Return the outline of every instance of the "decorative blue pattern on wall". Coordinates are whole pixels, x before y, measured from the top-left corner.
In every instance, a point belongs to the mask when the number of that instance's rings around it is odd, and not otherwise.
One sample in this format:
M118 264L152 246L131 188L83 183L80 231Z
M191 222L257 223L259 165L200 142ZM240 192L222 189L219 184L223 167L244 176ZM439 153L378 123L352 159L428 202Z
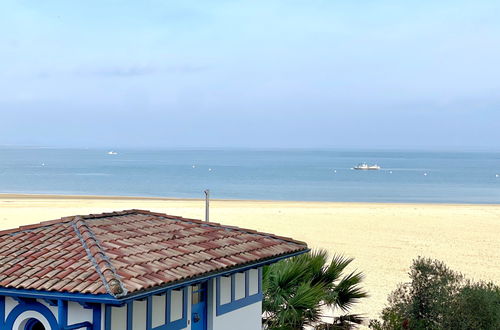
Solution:
M34 311L42 314L49 324L52 329L59 329L58 323L56 319L52 313L47 307L40 303L33 301L24 301L19 304L10 312L2 329L6 329L11 330L17 318L23 313L27 311Z

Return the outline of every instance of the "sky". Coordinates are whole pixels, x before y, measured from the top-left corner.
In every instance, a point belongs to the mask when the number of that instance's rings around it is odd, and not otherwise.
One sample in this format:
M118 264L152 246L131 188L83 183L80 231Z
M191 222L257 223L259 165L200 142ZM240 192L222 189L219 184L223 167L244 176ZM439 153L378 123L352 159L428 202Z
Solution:
M383 1L288 0L212 1L122 1L100 0L74 1L2 0L0 9L0 145L31 145L65 147L131 147L144 148L199 147L304 148L485 149L500 150L500 1Z

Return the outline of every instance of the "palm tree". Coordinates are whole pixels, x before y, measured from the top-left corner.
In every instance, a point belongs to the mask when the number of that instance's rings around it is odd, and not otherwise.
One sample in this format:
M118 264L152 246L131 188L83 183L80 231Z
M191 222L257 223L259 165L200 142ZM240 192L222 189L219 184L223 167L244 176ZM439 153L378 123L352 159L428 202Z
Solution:
M354 323L360 323L363 319L358 315L345 315L334 318L333 323L329 325L320 322L325 310L339 310L345 313L361 298L367 297L367 293L359 286L363 278L363 274L359 272L352 272L343 276L342 274L345 269L354 259L335 254L328 264L328 253L324 250L318 250L279 262L264 268L263 277L263 288L264 296L263 305L265 326L269 329L301 329L306 325L317 326L324 329L343 328Z

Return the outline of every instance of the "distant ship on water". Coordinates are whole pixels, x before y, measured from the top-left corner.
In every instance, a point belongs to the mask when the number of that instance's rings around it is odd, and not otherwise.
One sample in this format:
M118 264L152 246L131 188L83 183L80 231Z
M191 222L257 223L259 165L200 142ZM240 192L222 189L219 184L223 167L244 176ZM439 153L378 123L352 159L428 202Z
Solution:
M112 151L110 151L106 154L111 155L116 155L119 153Z
M380 170L381 168L380 166L376 164L372 165L369 165L365 163L361 163L363 164L359 164L352 169L357 170Z

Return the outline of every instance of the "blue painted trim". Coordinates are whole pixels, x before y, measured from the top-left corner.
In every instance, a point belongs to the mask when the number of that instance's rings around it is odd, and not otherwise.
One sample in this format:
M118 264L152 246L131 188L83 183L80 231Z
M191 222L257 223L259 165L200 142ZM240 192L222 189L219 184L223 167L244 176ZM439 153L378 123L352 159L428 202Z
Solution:
M178 288L202 282L221 276L228 276L234 273L241 272L251 269L274 263L284 259L310 252L310 249L304 250L281 256L255 263L250 264L235 268L218 272L211 273L205 276L196 277L192 279L162 287L158 287L144 292L137 293L133 293L128 296L116 300L113 302L117 305L125 303L131 300L135 300L142 299L148 296L154 295L158 295L166 292L169 290L178 289Z
M171 290L168 290L166 294L166 316L165 320L166 324L170 323L171 317Z
M80 329L84 327L90 330L92 329L92 323L88 322L81 322L76 324L68 325L68 302L64 300L58 299L57 303L53 300L49 300L48 302L51 306L56 305L58 310L57 324L57 328L53 328L56 329L68 330L75 329ZM39 303L34 300L21 299L21 304L17 306L25 306L26 310L33 310L28 306L35 306ZM40 313L49 320L47 316L41 312ZM47 309L49 313L53 316L49 309ZM97 329L100 330L100 323ZM100 322L100 315L98 321ZM44 307L46 306L39 304ZM4 326L4 324L1 325ZM29 327L26 328L29 329Z
M65 327L64 330L80 329L84 327L88 330L91 330L92 328L92 324L89 322L80 322L82 323L78 323Z
M182 316L180 320L171 321L171 313L172 299L171 294L172 290L167 291L166 296L166 324L154 328L151 330L168 330L181 329L187 327L188 312L187 314L188 294L188 287L184 287L181 291L182 291Z
M65 300L79 302L100 303L109 304L113 304L118 305L124 303L108 294L101 294L97 295L89 294L69 293L63 292L43 291L35 290L17 289L0 287L0 295L9 296L15 298L15 297L29 299L49 299L56 300L60 299Z
M58 300L52 299L45 299L43 300L49 304L49 305L54 307L58 306Z
M56 319L50 310L44 305L40 303L36 302L29 302L27 303L18 304L9 314L6 321L4 327L1 329L12 329L14 323L18 316L27 311L35 311L43 315L50 325L51 329L59 329L58 323Z
M77 302L85 309L93 309L94 304L85 302Z
M151 330L152 328L152 296L148 296L146 300L147 301L147 305L146 322L146 328L147 330Z
M236 274L232 274L230 278L231 280L231 298L231 302L235 301L235 294L236 288L235 290L236 282Z
M59 329L65 329L67 325L68 315L68 305L67 301L59 300L58 301L57 305L58 309L58 317Z
M126 306L127 306L127 319L126 330L134 330L132 329L133 321L133 302L128 302Z
M263 297L262 293L257 293L257 294L237 300L233 301L233 302L217 306L216 307L216 315L219 316L233 311L244 307L258 302L262 300L264 298Z
M233 274L231 277L231 300L229 303L221 304L220 297L221 284L220 283L220 277L217 277L216 282L216 316L219 316L225 314L260 301L263 299L262 288L262 268L258 268L258 293L251 295L249 293L249 271L245 271L245 297L240 299L236 299L234 294L235 288L236 276Z
M205 281L222 276L244 271L255 268L274 263L281 260L309 252L310 248L304 250L254 263L230 269L212 273L208 275L194 278L186 281L180 282L162 287L158 287L150 290L132 294L122 298L116 298L109 294L88 294L46 291L19 289L0 287L0 295L13 297L37 299L51 299L56 300L60 299L78 302L97 303L117 306L121 306L130 301L144 299L149 296L161 294L174 289Z
M111 330L111 307L110 305L106 305L105 308L105 330Z
M35 319L29 319L24 328L24 330L32 330L33 327L38 323L39 323L39 320Z
M92 330L101 330L101 322L102 322L101 318L102 312L101 310L102 308L100 304L95 304L93 307L93 313L92 320L93 326Z
M221 304L221 296L220 292L221 282L221 278L222 276L216 278L216 315L219 315L219 306L229 304L232 302L232 298L229 300L231 300L230 302L225 304ZM231 286L234 281L232 281L232 277L230 277L231 279Z
M258 292L261 293L262 293L262 284L263 272L262 268L259 268L258 271Z
M20 304L32 303L36 302L36 299L30 298L21 297L17 296L13 296L12 298L18 302Z
M68 325L68 301L62 300L58 300L57 304L58 310L58 317L59 329L67 330L76 329L80 329L84 327L88 330L96 329L93 327L93 323L96 322L94 319L94 312L93 317L92 323L87 321L74 324ZM99 330L100 328L100 315L97 321L99 323ZM87 305L83 308L92 308Z
M215 288L216 294L216 315L219 315L219 306L221 305L220 298L220 277L217 277L216 280L216 290Z
M0 296L0 329L4 329L5 321L5 298L4 296Z
M248 270L246 271L245 272L245 297L249 297L250 295L250 271Z

